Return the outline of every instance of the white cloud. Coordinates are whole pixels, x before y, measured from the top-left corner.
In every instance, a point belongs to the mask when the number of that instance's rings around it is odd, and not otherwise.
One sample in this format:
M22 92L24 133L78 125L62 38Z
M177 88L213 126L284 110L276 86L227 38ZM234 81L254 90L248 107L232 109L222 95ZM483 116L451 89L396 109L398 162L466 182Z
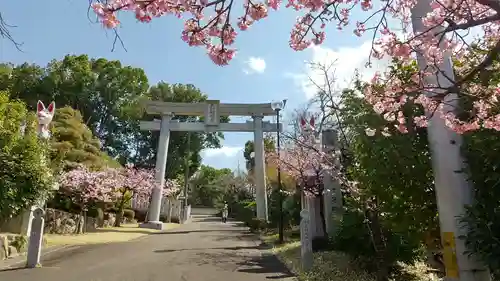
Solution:
M232 157L236 156L237 153L242 151L243 147L238 147L224 146L220 148L212 148L206 149L201 152L203 158L226 157Z
M332 64L331 72L334 72L335 82L335 87L339 90L348 87L353 80L356 70L358 70L362 80L368 80L378 71L383 71L388 65L388 59L379 60L375 59L371 59L371 67L366 66L371 47L371 41L368 41L356 47L343 47L336 49L332 49L320 46L314 46L309 50L312 54L311 58L309 62L322 64L328 66ZM325 80L324 75L321 71L311 68L307 62L303 73L285 73L286 77L292 78L305 94L306 98L310 99L317 93L318 89L316 85L321 86L325 85ZM311 80L315 82L313 84Z
M246 67L242 71L246 74L258 73L262 73L265 71L266 67L266 63L264 59L259 57L248 57L250 58L246 61L245 62Z

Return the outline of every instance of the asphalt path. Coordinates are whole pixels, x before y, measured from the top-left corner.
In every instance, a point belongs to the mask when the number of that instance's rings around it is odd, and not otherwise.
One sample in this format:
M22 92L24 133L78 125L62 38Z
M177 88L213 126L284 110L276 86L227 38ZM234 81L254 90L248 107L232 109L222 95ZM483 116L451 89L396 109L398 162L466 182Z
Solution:
M19 268L14 265L9 268L0 269L0 281L158 281L231 281L296 280L293 276L258 238L236 222L221 223L220 218L208 217L196 217L193 221L178 228L161 233L145 236L129 242L107 244L66 247L44 255L42 259L42 268L30 269Z

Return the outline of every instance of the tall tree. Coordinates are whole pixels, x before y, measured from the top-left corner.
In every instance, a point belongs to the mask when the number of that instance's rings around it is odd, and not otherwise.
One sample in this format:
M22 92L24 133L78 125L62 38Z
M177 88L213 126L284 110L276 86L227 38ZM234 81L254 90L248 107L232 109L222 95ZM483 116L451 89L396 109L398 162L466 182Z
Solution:
M89 168L99 170L108 167L119 167L120 165L101 150L100 140L93 136L92 131L84 124L82 116L80 112L69 107L65 107L58 110L51 124L52 137L53 159L61 161L62 165L59 167L63 170L74 168L79 164L83 164Z
M120 156L124 159L128 159L131 153L128 146L131 135L131 120L137 119L141 112L137 103L146 93L149 87L147 77L142 69L129 66L124 66L118 61L109 61L105 59L91 59L86 55L67 55L61 60L53 60L45 68L37 65L24 64L12 67L9 75L2 76L0 87L10 89L12 97L25 101L29 108L34 109L38 100L54 100L60 106L69 106L80 111L85 123L100 141L104 150L112 156ZM10 66L6 65L4 67L7 71ZM2 81L7 77L10 81Z
M251 155L252 152L254 152L254 142L249 140L245 144L243 155L246 161L247 165L247 167L252 167L253 165L253 161ZM275 142L272 138L268 137L264 137L264 147L265 153L274 152L275 148L276 150Z
M103 58L91 59L86 55L67 55L61 60L53 60L45 67L26 63L21 65L1 64L0 69L0 90L7 89L11 91L11 96L22 100L33 110L38 100L49 101L54 100L61 107L68 106L80 112L83 122L99 140L101 147L110 157L118 159L122 165L131 162L149 168L154 167L157 148L158 132L140 132L139 120L154 117L145 115L139 103L147 99L182 102L195 102L207 100L207 96L193 85L168 84L163 82L149 89L147 77L142 69L123 65L118 61L109 61ZM188 134L184 132L175 132L171 133L167 174L167 178L174 178L184 170L183 159L189 156L191 173L199 167L201 160L199 153L205 147L219 147L222 133L191 133L189 145L190 154L188 156ZM204 119L197 116L176 117L176 119L193 121ZM228 117L222 117L221 121L227 121Z
M192 188L189 197L193 205L209 206L211 207L216 205L219 201L223 199L224 192L227 188L228 183L229 184L233 182L228 180L232 178L232 171L229 169L218 169L202 164L196 175L191 182Z

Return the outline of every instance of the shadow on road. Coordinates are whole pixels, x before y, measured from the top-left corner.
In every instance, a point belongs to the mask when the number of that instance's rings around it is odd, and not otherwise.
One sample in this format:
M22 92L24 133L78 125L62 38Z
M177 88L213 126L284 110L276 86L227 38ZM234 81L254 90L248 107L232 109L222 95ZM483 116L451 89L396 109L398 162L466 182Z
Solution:
M277 257L271 254L265 254L259 257L255 257L250 260L239 263L240 266L248 267L250 268L243 268L237 270L240 272L260 274L280 274L275 276L267 276L266 279L282 279L296 276L277 258Z
M149 231L139 230L127 231L125 232L120 230L104 228L99 228L98 230L97 228L95 232L99 233L99 232L103 233L104 232L113 232L126 233L130 233L147 234L156 234Z
M226 236L216 235L210 235L210 237L214 237L214 240L220 242L239 241L253 241L257 239L258 239L256 235L251 233L249 234L244 234L236 236L230 236L224 235Z
M196 222L221 222L222 220L222 218L221 217L213 216L208 216L206 217L192 217L192 220Z
M125 232L127 233L135 233L153 235L158 235L179 234L195 233L206 232L240 232L243 230L239 229L215 229L211 230L210 229L206 230L200 230L180 231L169 231L169 230L162 232L155 232L157 233L146 231L138 230L130 231ZM123 233L123 231L113 229L109 229L103 228L104 229L99 229L95 232L118 232Z
M170 231L166 232L152 233L154 235L160 235L179 234L198 233L217 232L242 232L242 230L240 229L206 229L202 230L197 230L179 231Z
M259 244L261 245L253 246L245 246L225 247L221 247L201 248L195 248L175 249L169 249L155 250L152 252L159 253L166 253L182 251L195 251L216 250L226 250L235 251L242 250L257 249L261 250L266 249L268 249L268 246L264 244Z

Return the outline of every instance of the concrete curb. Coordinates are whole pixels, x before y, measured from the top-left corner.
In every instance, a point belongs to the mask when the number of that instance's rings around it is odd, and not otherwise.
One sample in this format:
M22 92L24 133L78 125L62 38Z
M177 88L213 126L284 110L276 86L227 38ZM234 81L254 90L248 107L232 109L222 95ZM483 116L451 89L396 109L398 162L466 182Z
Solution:
M0 271L2 270L14 268L25 264L26 262L26 252L22 253L20 253L16 255L5 260L0 261ZM62 245L60 246L51 246L43 249L41 255L42 257L49 254L65 249L72 247L78 247L82 245Z

